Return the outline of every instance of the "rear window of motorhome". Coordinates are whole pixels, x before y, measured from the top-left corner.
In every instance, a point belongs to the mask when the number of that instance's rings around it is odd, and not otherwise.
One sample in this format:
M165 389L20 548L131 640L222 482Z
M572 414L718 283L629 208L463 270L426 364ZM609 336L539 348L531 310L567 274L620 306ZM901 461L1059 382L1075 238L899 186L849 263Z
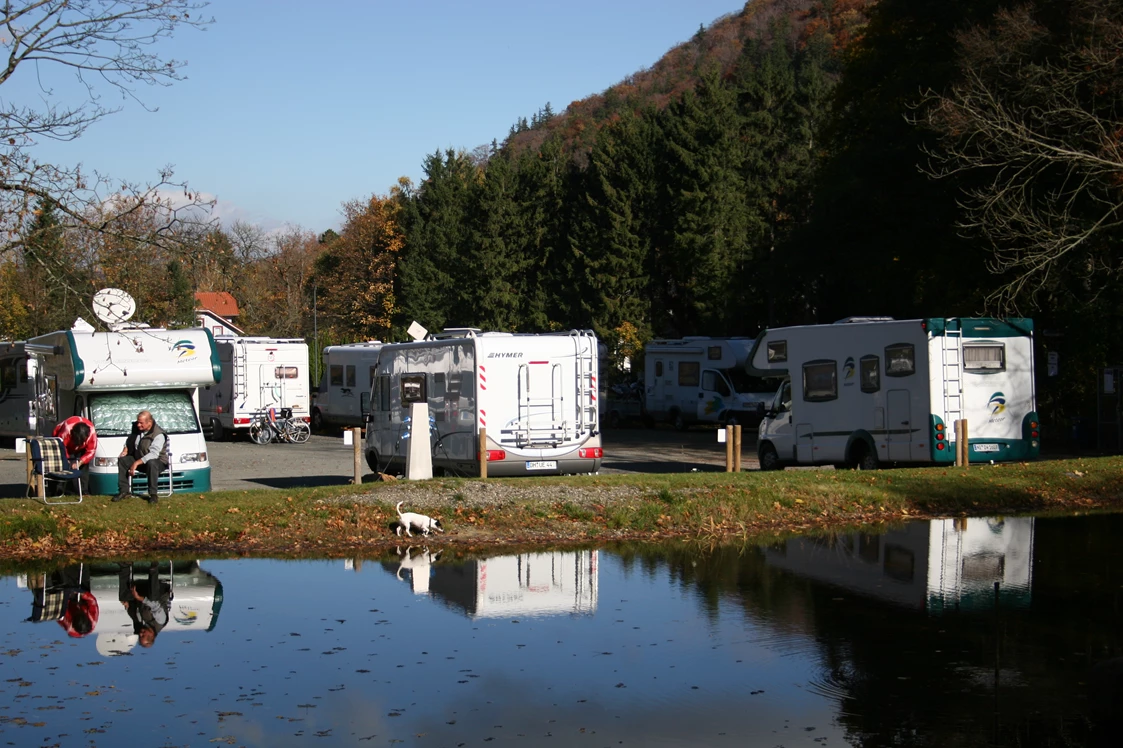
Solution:
M767 359L769 363L782 363L788 361L787 344L786 340L779 340L777 341L769 341L767 345Z
M679 386L698 386L699 382L700 366L700 362L679 362L678 381Z
M294 366L279 366L275 368L275 379L296 379L298 376L298 369Z
M336 386L343 387L343 369L342 365L331 365L329 369L329 382L330 386Z
M722 356L721 347L719 346L710 346L707 350L707 356L708 360L720 360Z
M893 377L909 376L915 373L915 347L911 344L895 344L886 347L885 351L886 359L886 375Z
M191 396L186 391L129 391L131 392L91 393L89 397L90 416L99 437L114 436L128 436L139 412L146 410L150 411L156 423L168 434L199 432L199 428Z
M803 365L803 400L810 402L818 402L832 400L837 398L837 361L811 361Z
M985 344L968 344L963 346L963 358L965 371L1005 371L1005 346L1000 343L987 343Z
M880 361L878 356L871 355L869 356L863 356L860 360L860 387L863 392L877 392L880 388Z
M424 374L408 374L401 376L400 382L401 390L401 401L403 406L416 402L426 402L426 382Z

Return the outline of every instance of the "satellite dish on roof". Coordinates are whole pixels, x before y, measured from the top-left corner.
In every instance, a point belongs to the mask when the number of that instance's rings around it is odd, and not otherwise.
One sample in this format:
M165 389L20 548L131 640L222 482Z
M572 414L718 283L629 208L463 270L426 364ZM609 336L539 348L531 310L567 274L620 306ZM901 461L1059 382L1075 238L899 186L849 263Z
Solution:
M93 296L92 307L94 314L103 322L109 325L118 324L129 320L136 311L136 302L126 291L115 288L107 288L99 291Z

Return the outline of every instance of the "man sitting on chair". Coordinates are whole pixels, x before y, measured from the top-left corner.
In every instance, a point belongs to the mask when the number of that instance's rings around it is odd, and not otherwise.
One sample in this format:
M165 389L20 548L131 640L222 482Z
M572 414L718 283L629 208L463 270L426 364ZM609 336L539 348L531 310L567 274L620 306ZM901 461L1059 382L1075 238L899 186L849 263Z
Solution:
M72 416L57 424L51 435L62 439L66 449L70 469L80 471L80 478L74 479L67 487L77 494L80 483L81 494L88 494L90 465L94 458L97 446L97 436L92 423L87 419L80 416Z
M158 475L168 466L167 438L164 432L155 422L149 411L141 411L138 415L135 427L119 457L118 464L118 494L111 501L120 501L130 496L130 479L142 465L148 479L148 503L158 504Z

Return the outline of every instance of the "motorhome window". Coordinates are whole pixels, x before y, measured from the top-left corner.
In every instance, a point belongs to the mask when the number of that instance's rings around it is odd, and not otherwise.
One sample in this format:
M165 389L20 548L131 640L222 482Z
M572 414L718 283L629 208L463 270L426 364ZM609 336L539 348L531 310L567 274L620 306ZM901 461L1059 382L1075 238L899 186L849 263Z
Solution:
M435 399L443 399L446 394L446 374L442 372L433 375L433 388L432 397Z
M809 402L818 402L836 399L838 394L837 387L837 361L816 361L803 364L803 400Z
M720 360L722 357L721 353L722 353L720 346L710 346L707 350L707 358L712 361L716 360Z
M985 344L968 344L963 346L963 355L964 369L968 371L1004 371L1006 367L1005 356L1005 345L1000 343L987 343Z
M279 366L275 368L275 379L294 379L298 378L298 369L294 366Z
M390 386L390 376L386 375L378 376L378 386L379 410L388 412L391 408L390 403L391 399Z
M0 387L6 388L10 388L14 386L17 380L16 368L16 363L14 359L5 359L0 362Z
M659 377L663 376L663 363L661 360L655 362L655 376Z
M735 368L723 370L723 374L732 386L734 392L742 394L751 393L762 393L773 394L776 389L775 380L768 380L758 377L750 376L742 369Z
M99 437L114 436L128 436L139 412L143 410L150 411L155 422L168 434L197 433L199 428L191 395L185 391L130 391L107 393L90 393L89 398L90 416Z
M416 402L426 402L426 382L424 374L410 374L406 375L402 375L400 380L401 392L401 403L403 407Z
M356 387L356 365L346 365L346 387Z
M886 359L886 375L893 377L902 377L911 375L915 373L915 347L911 344L896 344L885 347Z
M471 400L475 398L474 377L474 372L466 371L461 373L459 389L460 398L463 400Z
M370 412L369 404L370 398L370 394L366 392L360 392L360 414L365 417Z
M702 387L704 391L715 392L719 395L724 396L731 395L728 383L720 376L712 370L708 370L703 373L703 383Z
M782 363L788 361L787 344L786 340L779 340L777 341L769 341L767 345L767 357L768 363Z
M331 365L329 368L329 382L330 386L334 386L343 387L343 369L342 365Z
M679 362L678 381L679 386L699 386L700 362Z
M880 360L878 356L863 356L860 360L860 387L862 392L870 393L879 391L880 387Z

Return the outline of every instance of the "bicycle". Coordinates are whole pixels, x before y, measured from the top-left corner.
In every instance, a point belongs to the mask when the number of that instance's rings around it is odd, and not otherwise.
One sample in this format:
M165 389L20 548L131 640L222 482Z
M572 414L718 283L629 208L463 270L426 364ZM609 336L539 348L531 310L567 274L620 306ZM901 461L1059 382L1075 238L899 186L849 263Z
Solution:
M260 414L250 425L249 432L251 440L260 445L268 444L275 440L283 442L301 444L307 442L311 434L310 426L301 419L292 417L292 412L290 408L283 408L278 412L275 408Z

